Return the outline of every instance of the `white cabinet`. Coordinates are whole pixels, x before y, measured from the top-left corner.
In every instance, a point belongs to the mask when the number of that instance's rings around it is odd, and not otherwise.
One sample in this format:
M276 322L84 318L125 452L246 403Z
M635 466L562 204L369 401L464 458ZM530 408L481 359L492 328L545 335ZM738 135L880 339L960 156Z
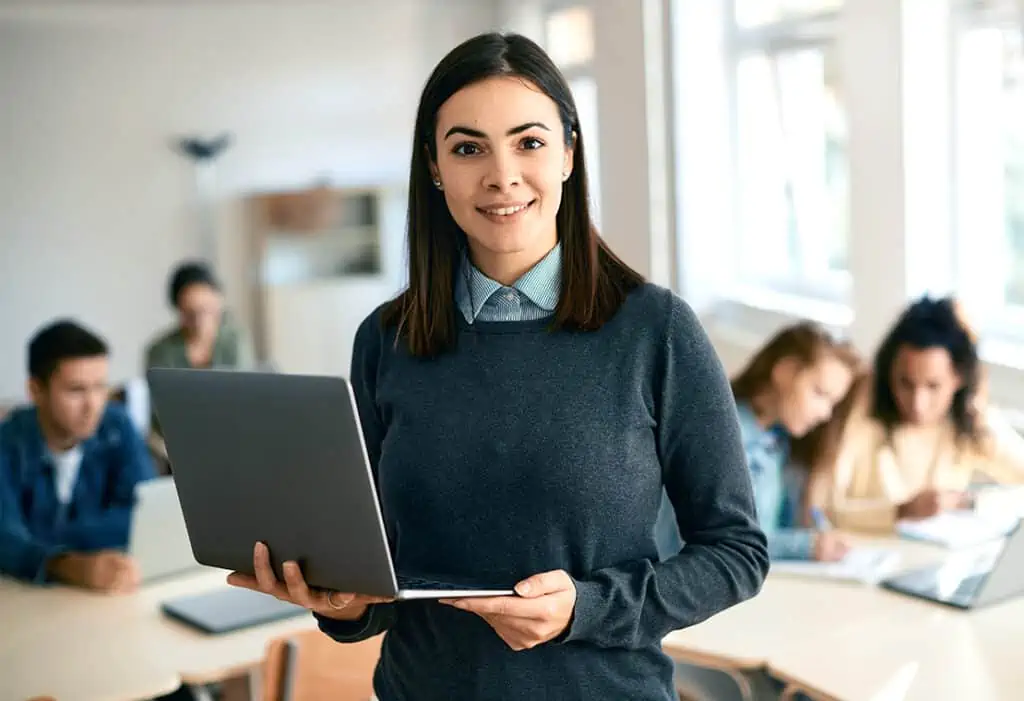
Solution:
M402 188L319 188L283 193L266 193L250 198L253 227L250 273L254 298L254 335L259 357L274 364L281 372L341 375L349 374L353 338L360 323L375 307L398 294L405 281L404 236L406 198Z

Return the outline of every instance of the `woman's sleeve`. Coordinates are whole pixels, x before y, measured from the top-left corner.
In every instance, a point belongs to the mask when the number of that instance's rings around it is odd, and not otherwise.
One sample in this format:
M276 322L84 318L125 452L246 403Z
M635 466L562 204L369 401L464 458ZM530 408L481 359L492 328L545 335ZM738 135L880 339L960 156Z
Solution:
M379 459L386 429L378 411L376 400L376 388L381 355L383 347L379 309L364 320L357 331L354 343L350 376L366 447L373 475L377 479ZM355 621L341 621L316 615L321 630L339 642L356 642L373 637L387 630L394 624L398 612L397 603L371 604L362 618Z
M978 461L978 469L998 484L1024 484L1024 439L1010 423L1002 412L989 406L984 412L985 427L992 442L991 456L987 459Z
M673 295L661 357L653 368L657 450L663 470L666 490L673 505L684 547L678 554L661 562L642 559L599 570L576 582L577 594L576 609L564 642L584 641L605 648L638 648L656 644L670 631L691 626L757 594L768 572L769 562L765 535L759 527L734 399L723 369L708 338L691 308Z
M858 476L858 469L876 469L879 456L880 446L875 438L877 429L872 420L866 418L847 428L830 481L831 487L827 510L834 525L845 530L879 533L891 533L895 528L898 518L898 504L884 494L869 496L851 496L853 486Z

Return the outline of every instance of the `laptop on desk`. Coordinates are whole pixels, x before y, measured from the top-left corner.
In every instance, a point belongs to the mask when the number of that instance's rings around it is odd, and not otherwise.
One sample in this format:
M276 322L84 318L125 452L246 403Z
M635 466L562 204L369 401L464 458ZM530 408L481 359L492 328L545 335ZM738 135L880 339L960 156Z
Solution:
M202 566L194 559L172 476L162 476L140 483L136 489L136 504L133 514L129 550L139 567L143 584L180 574L199 570Z
M1005 539L972 551L953 555L941 564L911 571L883 580L881 586L890 590L965 610L978 609L1024 595L1024 527L1019 521L1015 528Z
M253 574L253 547L258 540L267 544L277 577L281 578L283 561L297 560L312 587L408 600L454 597L513 595L512 583L454 582L434 577L401 577L395 571L351 385L345 378L220 370L154 368L147 372L153 403L162 428L193 553L198 563Z

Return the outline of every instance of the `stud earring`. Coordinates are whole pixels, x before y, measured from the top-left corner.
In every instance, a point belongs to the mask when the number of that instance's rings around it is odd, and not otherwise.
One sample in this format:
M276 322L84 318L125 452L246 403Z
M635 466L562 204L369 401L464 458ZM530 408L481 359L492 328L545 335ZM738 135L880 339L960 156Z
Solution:
M433 182L434 186L439 190L443 190L443 186L439 178L434 178L432 182Z

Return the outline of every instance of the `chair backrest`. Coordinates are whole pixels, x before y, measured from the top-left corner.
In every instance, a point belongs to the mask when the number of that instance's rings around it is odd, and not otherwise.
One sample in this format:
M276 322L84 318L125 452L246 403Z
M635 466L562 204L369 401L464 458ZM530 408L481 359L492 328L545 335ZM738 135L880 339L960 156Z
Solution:
M379 657L383 635L357 643L343 644L335 641L319 630L311 630L270 641L263 667L263 701L368 701L373 697L372 678Z

